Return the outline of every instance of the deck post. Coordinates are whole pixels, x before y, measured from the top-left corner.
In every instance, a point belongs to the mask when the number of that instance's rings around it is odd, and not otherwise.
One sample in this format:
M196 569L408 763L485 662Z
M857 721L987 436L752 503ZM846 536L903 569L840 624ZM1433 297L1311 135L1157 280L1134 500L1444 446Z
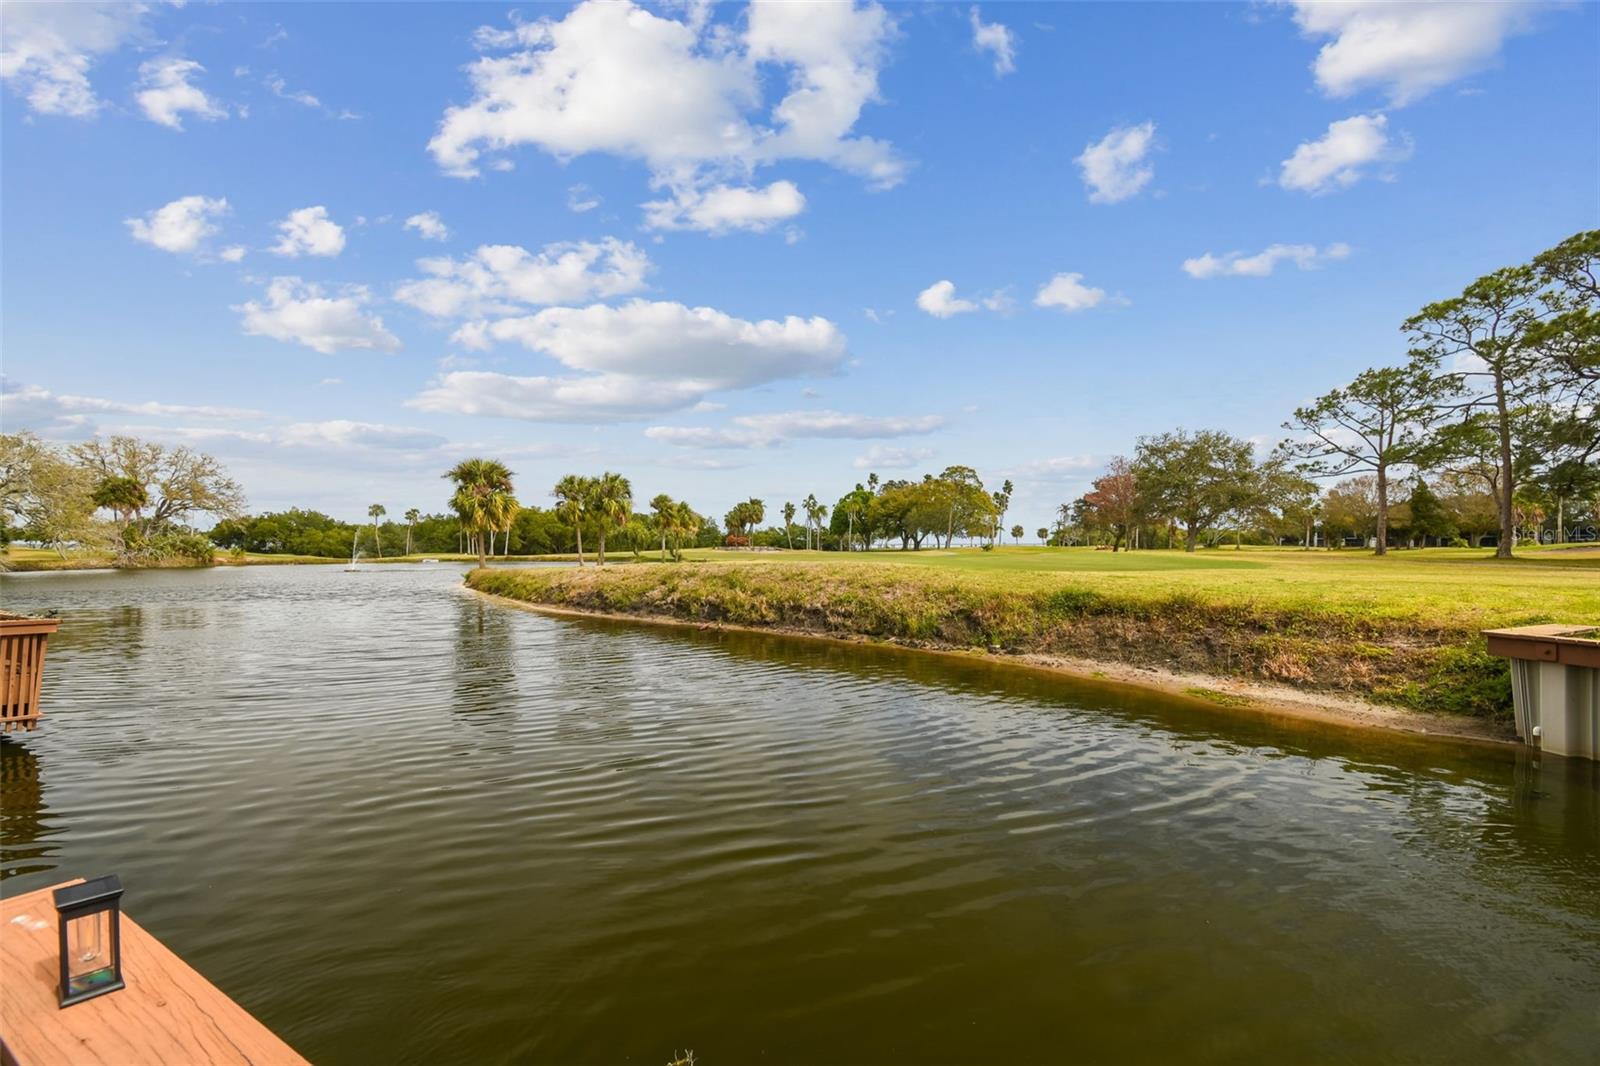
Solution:
M1537 625L1485 631L1489 653L1510 659L1515 716L1518 735L1528 744L1550 754L1600 760L1600 630L1588 625Z

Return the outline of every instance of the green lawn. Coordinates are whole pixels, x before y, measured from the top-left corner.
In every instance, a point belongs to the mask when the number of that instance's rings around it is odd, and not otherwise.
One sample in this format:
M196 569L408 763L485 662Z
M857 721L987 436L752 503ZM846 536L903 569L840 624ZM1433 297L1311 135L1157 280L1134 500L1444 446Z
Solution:
M1600 623L1600 550L1524 549L1511 561L1494 560L1492 550L1442 549L1395 551L1381 558L1363 550L1314 551L1268 548L1221 548L1189 554L1177 551L1108 552L1085 548L1003 547L990 552L968 549L860 553L693 551L684 554L692 561L756 566L778 562L820 565L837 570L848 567L909 567L969 576L980 584L1030 591L1070 585L1136 598L1166 598L1176 593L1265 607L1302 607L1435 621L1456 626L1516 624L1529 619Z

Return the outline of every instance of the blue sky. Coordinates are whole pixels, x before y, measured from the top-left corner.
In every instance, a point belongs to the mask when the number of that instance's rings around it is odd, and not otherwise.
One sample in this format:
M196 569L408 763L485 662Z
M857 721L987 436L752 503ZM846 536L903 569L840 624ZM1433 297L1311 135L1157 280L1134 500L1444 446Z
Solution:
M1425 303L1600 221L1600 16L1593 4L646 5L594 2L570 7L443 4L6 5L3 47L4 425L64 440L124 431L193 445L226 460L258 511L301 504L356 518L370 502L443 509L442 469L468 453L506 457L531 505L565 472L626 472L641 499L665 490L716 516L740 498L833 500L870 471L902 478L961 462L1018 487L1012 515L1031 531L1142 433L1213 426L1271 443L1294 406L1404 352L1398 322Z

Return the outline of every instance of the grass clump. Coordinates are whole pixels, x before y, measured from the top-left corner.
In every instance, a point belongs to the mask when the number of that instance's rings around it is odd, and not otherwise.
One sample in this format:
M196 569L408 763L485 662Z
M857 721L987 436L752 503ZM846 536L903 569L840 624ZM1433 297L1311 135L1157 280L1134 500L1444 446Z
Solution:
M1226 707L1237 707L1248 706L1252 702L1247 697L1203 687L1188 687L1184 691L1187 695Z

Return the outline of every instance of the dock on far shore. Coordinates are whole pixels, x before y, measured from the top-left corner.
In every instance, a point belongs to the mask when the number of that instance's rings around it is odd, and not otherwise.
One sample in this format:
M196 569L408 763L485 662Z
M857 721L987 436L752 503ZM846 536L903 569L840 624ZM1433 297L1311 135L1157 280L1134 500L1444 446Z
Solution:
M250 1064L254 1066L306 1066L308 1061L126 915L121 916L122 968L127 987L63 1009L58 1004L58 923L52 893L59 885L0 900L0 1060L7 1066L43 1066L95 1064Z

